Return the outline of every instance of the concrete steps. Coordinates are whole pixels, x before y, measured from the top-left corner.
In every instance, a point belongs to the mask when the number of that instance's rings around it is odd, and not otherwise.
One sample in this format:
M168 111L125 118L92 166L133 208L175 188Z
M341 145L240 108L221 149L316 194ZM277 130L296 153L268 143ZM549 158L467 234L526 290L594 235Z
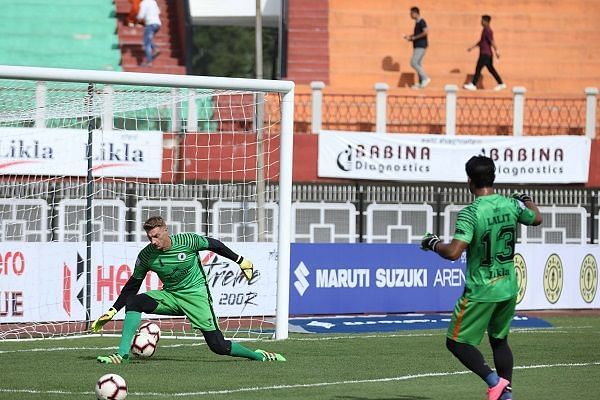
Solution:
M174 11L175 3L170 0L156 0L161 12L161 28L154 38L154 42L160 50L160 55L154 59L152 67L142 67L141 65L145 60L143 48L143 34L144 28L140 26L132 27L127 26L127 18L130 8L129 0L115 0L115 4L118 18L117 30L122 57L122 67L124 71L178 74L187 74L178 35L178 21Z

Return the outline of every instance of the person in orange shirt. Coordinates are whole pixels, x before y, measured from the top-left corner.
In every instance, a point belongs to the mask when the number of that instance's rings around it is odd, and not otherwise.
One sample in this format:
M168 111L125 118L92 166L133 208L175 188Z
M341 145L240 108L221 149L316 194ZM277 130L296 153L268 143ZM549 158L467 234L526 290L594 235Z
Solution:
M137 15L139 11L140 5L140 1L142 0L128 0L131 5L130 11L128 15L128 26L130 27L134 27L137 21Z

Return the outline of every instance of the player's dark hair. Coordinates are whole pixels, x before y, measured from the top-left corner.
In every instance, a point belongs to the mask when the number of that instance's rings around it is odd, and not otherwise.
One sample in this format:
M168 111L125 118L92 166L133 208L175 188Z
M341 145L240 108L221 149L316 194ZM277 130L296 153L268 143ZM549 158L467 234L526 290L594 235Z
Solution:
M166 225L165 221L164 220L161 216L152 216L145 221L143 227L146 232L147 232L157 227L165 227Z
M482 20L486 21L488 24L491 20L491 16L489 15L482 15Z
M418 7L411 7L410 12L415 13L420 15L420 11Z
M466 164L466 172L474 186L474 187L478 189L486 187L490 187L493 185L495 178L495 172L496 168L492 159L485 156L473 156Z

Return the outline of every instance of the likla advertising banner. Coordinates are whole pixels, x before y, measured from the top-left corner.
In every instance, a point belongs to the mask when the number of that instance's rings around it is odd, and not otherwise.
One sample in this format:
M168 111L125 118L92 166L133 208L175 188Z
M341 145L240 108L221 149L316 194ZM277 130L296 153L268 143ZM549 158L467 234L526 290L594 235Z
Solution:
M87 154L88 130L74 129L0 128L0 174L7 175L82 176L86 176L88 167ZM94 130L92 134L92 173L94 177L122 177L161 178L163 141L162 132L156 131L108 131Z
M348 132L322 131L319 135L318 164L318 177L376 180L409 181L466 182L465 164L473 155L484 155L492 158L496 165L496 183L586 183L588 178L591 141L588 137L572 136L517 137L511 136L455 136L416 134L383 134Z

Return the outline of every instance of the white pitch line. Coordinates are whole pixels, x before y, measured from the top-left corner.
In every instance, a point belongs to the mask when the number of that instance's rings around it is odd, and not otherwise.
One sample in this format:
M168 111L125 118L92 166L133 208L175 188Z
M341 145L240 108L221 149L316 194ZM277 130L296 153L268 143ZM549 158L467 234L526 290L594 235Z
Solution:
M470 374L470 371L454 371L452 372L439 372L407 375L396 377L359 380L351 380L328 382L322 382L306 384L279 385L222 390L217 390L197 392L179 393L171 393L167 394L161 393L132 393L131 395L162 397L180 397L199 396L253 392L272 390L276 390L319 387L355 384L376 383L394 382L401 381L432 377L443 377L459 375ZM571 363L543 364L524 366L517 366L513 369L541 369L565 367L577 367L600 366L600 361L584 363Z
M432 333L416 333L394 334L381 334L359 335L358 334L338 336L325 336L305 337L299 338L295 337L291 337L285 340L296 341L322 341L346 339L360 339L383 338L414 337L428 337L445 336L445 330L439 330L438 332ZM544 328L516 328L511 330L511 334L536 333L578 333L574 330L557 330L553 327L546 327Z
M395 377L381 378L358 380L350 380L327 382L322 382L302 384L278 385L232 389L214 390L194 392L165 393L147 392L129 393L128 396L153 397L180 397L203 396L240 393L303 388L311 388L331 386L394 382L433 377L443 377L470 374L470 371L454 371L450 372L437 372L407 375ZM596 366L600 366L600 361L592 361L594 362L578 363L540 364L524 366L517 366L513 369L520 370L558 368L567 367L565 368ZM0 393L10 393L47 394L74 395L89 395L93 392L44 391L29 389L10 389L0 388Z
M0 350L0 354L15 353L42 352L72 351L75 350L92 351L90 350L99 351L106 351L118 349L118 346L104 346L102 347L61 347L39 348L26 349L8 350ZM198 343L172 344L165 344L161 345L161 348L169 348L190 347L194 347L203 346L207 344L204 342L200 342Z
M446 332L440 331L433 333L410 333L388 334L376 334L364 335L356 334L340 336L324 336L302 337L291 337L286 340L293 341L329 341L334 340L357 339L388 338L417 337L431 337L444 336ZM101 347L58 347L40 348L7 350L0 350L0 354L38 352L49 352L64 351L81 350L85 351L90 350L115 350L118 346L105 346ZM550 327L546 328L516 328L510 332L513 334L526 334L537 333L560 334L568 334L577 333L576 329L566 330L571 327ZM197 343L163 344L161 348L196 347L207 345L203 340ZM572 328L592 328L586 326ZM258 342L265 341L259 339Z

